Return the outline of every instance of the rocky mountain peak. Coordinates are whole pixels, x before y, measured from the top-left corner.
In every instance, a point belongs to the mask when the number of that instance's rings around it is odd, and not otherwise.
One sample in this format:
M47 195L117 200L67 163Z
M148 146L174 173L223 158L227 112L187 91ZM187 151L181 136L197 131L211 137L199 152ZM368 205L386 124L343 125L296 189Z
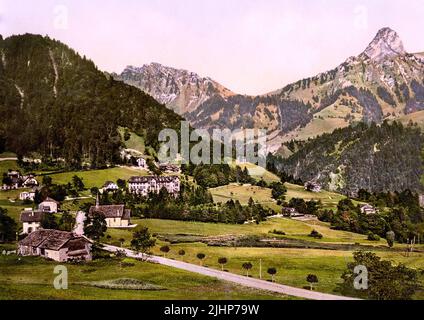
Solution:
M402 41L399 36L395 31L390 28L384 28L379 30L377 34L373 40L368 46L362 55L372 60L379 62L387 58L405 54L406 52L403 45Z

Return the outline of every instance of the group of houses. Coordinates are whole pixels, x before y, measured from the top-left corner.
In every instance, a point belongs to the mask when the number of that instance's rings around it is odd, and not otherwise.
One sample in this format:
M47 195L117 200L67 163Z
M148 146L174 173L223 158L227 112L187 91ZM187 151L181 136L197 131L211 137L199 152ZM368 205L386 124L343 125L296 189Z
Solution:
M48 196L44 201L39 204L37 210L30 208L24 209L21 213L20 219L23 225L23 234L28 234L41 228L41 223L43 219L45 214L53 213L57 213L61 204Z
M3 183L1 187L2 190L11 190L23 188L33 188L38 186L39 184L35 177L36 177L36 175L32 173L26 174L28 175L23 175L17 170L9 170L5 175L3 178Z

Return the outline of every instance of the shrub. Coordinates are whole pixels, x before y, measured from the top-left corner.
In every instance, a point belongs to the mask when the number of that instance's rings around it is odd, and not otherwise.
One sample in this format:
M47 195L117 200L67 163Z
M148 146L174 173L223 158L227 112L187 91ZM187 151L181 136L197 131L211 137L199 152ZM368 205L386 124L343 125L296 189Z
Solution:
M369 232L368 235L367 239L370 241L380 241L380 236L377 235L371 232Z
M318 239L322 239L323 237L323 235L318 232L319 231L313 230L309 235L309 237L312 237Z

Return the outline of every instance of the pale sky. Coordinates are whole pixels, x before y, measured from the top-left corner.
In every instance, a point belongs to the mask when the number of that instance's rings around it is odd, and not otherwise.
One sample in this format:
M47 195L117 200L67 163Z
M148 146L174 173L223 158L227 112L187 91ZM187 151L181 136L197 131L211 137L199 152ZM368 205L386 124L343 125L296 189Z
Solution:
M335 67L351 56L362 52L380 28L388 26L397 31L403 40L406 50L410 52L424 52L424 37L420 34L424 28L424 2L420 0L400 1L396 0L247 0L39 0L0 0L0 33L5 37L15 34L31 33L47 35L63 42L94 61L101 70L120 73L127 65L141 66L146 63L155 62L196 72L203 76L209 76L237 93L246 94L262 94L281 88L287 84Z

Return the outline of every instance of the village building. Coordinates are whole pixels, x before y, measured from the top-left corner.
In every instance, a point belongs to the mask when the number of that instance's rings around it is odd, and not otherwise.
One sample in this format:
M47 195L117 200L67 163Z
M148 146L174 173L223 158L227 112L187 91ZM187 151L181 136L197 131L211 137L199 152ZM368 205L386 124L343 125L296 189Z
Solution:
M78 236L71 232L46 229L41 229L31 233L24 239L19 242L18 254L25 256L40 256L60 262L75 261L88 261L92 260L91 247L92 242L84 236Z
M25 191L20 193L19 198L21 201L30 200L30 201L34 201L35 195L35 191Z
M176 197L179 195L180 189L180 180L179 176L138 176L129 178L129 192L144 196L148 196L149 193L154 193L158 194L162 188L167 189L168 193Z
M5 190L9 190L23 188L30 188L35 187L39 185L38 181L35 178L35 174L30 173L30 174L24 176L17 170L9 170L6 175L7 179L7 182L3 185L1 189Z
M49 197L47 197L44 201L39 204L39 210L43 212L52 213L57 213L60 205L60 203L53 199Z
M290 216L294 215L298 214L297 210L294 208L288 207L284 207L283 206L282 211L283 216L292 217Z
M106 181L102 188L102 191L111 192L113 192L119 190L119 188L117 184L111 181Z
M159 168L162 172L171 173L179 173L180 171L180 167L176 165L167 163L161 163L160 165L159 163Z
M39 184L37 180L36 181L35 176L34 174L30 174L26 176L23 176L21 180L22 182L22 187L25 188L33 188L38 186Z
M374 214L378 213L378 210L374 207L368 204L363 204L365 205L360 206L360 210L362 214L371 215L369 214Z
M140 157L139 159L138 157L136 161L138 166L143 169L148 169L147 162L144 158Z
M89 216L92 217L96 212L104 215L107 227L114 228L126 228L131 226L131 210L125 208L125 205L99 205L99 201L97 196L96 204L95 206L91 206L89 210Z
M23 234L29 234L40 229L41 227L41 222L44 216L44 213L40 211L34 211L31 209L27 209L23 211L22 210L20 217L20 221L22 222L23 226Z
M316 182L312 181L308 181L310 182L306 182L304 185L305 190L312 192L320 192L322 188L321 185Z

